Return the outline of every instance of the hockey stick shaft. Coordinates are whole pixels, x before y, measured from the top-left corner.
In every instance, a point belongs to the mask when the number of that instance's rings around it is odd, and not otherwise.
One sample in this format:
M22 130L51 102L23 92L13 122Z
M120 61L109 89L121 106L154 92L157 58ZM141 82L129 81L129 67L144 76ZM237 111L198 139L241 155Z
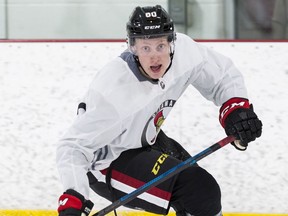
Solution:
M231 136L228 136L207 148L196 155L192 157L191 157L172 168L163 173L157 177L146 183L140 187L128 194L127 194L114 202L91 216L103 216L114 210L120 206L124 205L130 201L134 199L139 195L143 193L153 187L154 187L168 179L174 176L192 165L196 164L196 162L200 160L221 148L235 140L235 137Z

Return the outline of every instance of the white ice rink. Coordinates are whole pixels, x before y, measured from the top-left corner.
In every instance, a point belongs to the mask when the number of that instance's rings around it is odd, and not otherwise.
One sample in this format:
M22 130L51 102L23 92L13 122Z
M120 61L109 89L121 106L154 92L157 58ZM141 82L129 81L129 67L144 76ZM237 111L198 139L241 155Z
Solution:
M56 209L58 196L63 192L59 181L55 163L55 145L58 139L72 121L80 98L86 90L94 74L110 59L116 57L126 47L126 43L0 43L0 209ZM239 152L229 145L204 159L199 163L215 176L222 188L224 212L288 213L288 85L288 43L261 43L227 42L225 43L203 43L206 45L230 57L238 67L243 72L249 92L250 100L264 125L262 137L250 145L246 152ZM224 132L218 122L218 108L203 98L191 87L182 97L165 123L164 130L181 143L194 155L225 136ZM104 208L109 203L93 194L92 198L96 209Z

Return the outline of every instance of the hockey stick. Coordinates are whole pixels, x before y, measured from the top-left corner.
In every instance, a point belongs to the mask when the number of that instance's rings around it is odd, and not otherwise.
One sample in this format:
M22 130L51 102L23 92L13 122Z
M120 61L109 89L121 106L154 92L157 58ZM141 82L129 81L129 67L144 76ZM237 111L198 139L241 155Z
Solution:
M125 204L134 199L139 195L143 193L151 188L156 186L161 183L175 175L179 173L190 166L194 164L198 161L214 152L235 140L235 137L231 136L228 136L207 148L196 155L192 157L191 157L172 168L163 173L157 177L151 180L135 190L128 194L127 194L114 202L91 216L103 216L114 210L120 206Z

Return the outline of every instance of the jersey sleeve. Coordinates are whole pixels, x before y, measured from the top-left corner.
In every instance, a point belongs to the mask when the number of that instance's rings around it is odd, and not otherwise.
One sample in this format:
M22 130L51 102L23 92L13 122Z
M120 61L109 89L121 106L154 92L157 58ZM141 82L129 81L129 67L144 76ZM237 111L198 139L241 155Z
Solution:
M106 101L104 96L99 92L92 88L90 88L83 101L86 105L86 112L77 116L72 125L60 140L58 143L56 157L57 166L64 189L65 190L72 188L88 198L89 194L89 186L86 174L88 172L91 162L93 161L94 153L97 149L100 149L112 142L121 132L121 127L118 115L116 111L112 105Z
M197 44L198 48L203 60L196 72L197 73L196 77L193 81L192 85L207 99L214 102L218 106L222 105L224 102L233 97L240 97L247 98L247 90L245 85L243 76L233 63L229 58L219 53L200 44Z

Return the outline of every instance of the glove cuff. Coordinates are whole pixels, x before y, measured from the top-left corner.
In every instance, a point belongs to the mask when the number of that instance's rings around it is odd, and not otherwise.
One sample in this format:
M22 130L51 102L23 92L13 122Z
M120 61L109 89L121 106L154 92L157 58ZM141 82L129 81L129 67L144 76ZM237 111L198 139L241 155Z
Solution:
M82 215L82 212L83 214L88 216L92 209L94 205L90 200L86 200L83 195L72 189L68 189L67 191L63 193L64 194L60 196L59 201L58 214L59 212L60 216L63 211L64 215Z
M234 97L236 98L232 98L227 101L221 106L219 114L219 121L223 128L225 128L225 121L227 116L233 111L239 108L245 108L249 109L250 107L249 100L245 98L238 98Z

